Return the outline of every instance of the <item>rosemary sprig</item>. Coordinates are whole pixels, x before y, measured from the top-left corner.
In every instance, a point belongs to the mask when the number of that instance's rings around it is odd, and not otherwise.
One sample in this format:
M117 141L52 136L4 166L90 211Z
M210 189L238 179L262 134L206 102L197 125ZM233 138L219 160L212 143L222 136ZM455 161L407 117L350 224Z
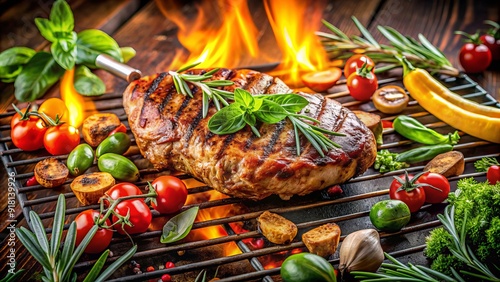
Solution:
M211 70L211 71L198 75L180 73L196 66L201 63L198 62L182 68L177 71L170 71L168 72L172 77L176 90L178 93L192 97L193 96L192 91L187 82L201 89L203 94L202 114L204 119L207 115L210 101L213 101L216 108L218 111L222 108L221 103L224 107L229 105L228 100L234 100L234 95L232 92L219 89L217 87L231 86L234 82L227 80L216 80L204 81L213 77L211 76L220 69L217 68Z
M410 263L405 265L385 252L386 258L393 263L383 263L381 267L377 273L358 271L350 272L353 276L361 281L370 281L374 282L381 281L404 281L427 282L437 282L442 281L459 282L466 281L456 270L452 269L453 278L442 273L420 265L414 265ZM453 246L449 248L453 255L477 272L462 270L458 271L462 274L470 276L474 279L481 279L481 281L500 281L500 279L493 274L487 266L478 260L471 249L466 243L465 229L467 218L467 213L465 213L460 232L457 231L455 220L455 207L452 205L446 207L443 214L437 216L445 228L451 234L453 241Z
M352 19L364 38L354 35L350 37L329 22L323 20L323 24L333 33L316 32L317 35L323 38L322 44L332 59L345 59L361 51L377 62L387 63L390 65L384 66L384 71L401 65L395 58L395 54L405 56L415 67L427 69L432 72L437 72L454 76L458 76L459 72L448 60L443 53L421 34L418 35L419 41L408 36L404 36L392 27L385 26L377 26L378 30L389 40L392 46L379 44L365 27L353 15Z
M76 223L74 220L70 225L63 244L62 251L60 246L62 238L66 207L64 194L60 194L57 203L52 230L52 235L49 242L45 229L39 216L33 211L30 212L30 227L31 231L23 227L15 230L16 234L21 242L31 254L43 267L43 274L42 281L76 281L77 275L72 269L81 256L98 229L97 225L93 226L84 238L78 247L75 246L76 236ZM112 264L103 272L99 275L109 254L109 250L103 253L87 275L84 281L103 281L110 276L125 262L131 258L136 251L136 246L133 247Z

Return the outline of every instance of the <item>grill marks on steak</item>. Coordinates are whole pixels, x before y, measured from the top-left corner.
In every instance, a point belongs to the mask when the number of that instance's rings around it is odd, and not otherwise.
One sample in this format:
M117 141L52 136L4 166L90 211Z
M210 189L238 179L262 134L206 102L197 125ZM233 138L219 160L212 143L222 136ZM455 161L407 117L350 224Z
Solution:
M174 169L188 173L219 191L234 196L255 199L261 199L275 193L285 200L296 194L302 195L345 181L364 172L375 161L376 147L373 135L357 118L352 112L333 100L325 98L319 94L312 95L298 93L310 101L302 112L319 120L322 127L334 131L345 133L345 137L331 136L332 140L343 147L330 150L323 158L318 153L302 134L300 139L301 147L301 155L297 157L293 125L287 120L274 124L260 124L258 128L262 136L258 139L248 127L236 133L227 135L215 135L208 130L207 121L217 111L211 105L207 118L202 118L202 91L190 84L193 94L193 98L176 93L171 75L163 73L141 79L131 84L124 93L124 106L129 119L129 123L142 154L159 169ZM221 69L213 75L213 80L226 79L233 81L233 85L223 88L231 92L236 88L244 88L253 94L274 93L290 93L291 89L278 79L255 71ZM206 70L193 70L193 74L202 74Z

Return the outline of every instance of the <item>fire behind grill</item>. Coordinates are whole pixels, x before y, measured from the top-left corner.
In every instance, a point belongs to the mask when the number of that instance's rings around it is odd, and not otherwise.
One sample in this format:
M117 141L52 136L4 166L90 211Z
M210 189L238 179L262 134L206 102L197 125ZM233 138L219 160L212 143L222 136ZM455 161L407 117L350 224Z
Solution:
M231 210L229 214L223 217L196 222L193 227L194 232L203 233L204 228L215 227L223 231L224 235L217 238L200 240L191 236L180 242L167 245L159 243L161 228L168 219L153 211L152 231L132 237L138 245L138 250L133 259L139 262L143 269L150 264L156 267L156 271L136 275L125 266L114 275L114 281L141 281L169 274L177 281L193 281L201 270L207 270L207 277L212 277L217 269L220 281L245 281L252 280L279 281L279 263L292 253L306 250L300 239L302 233L324 223L335 222L340 226L343 234L341 240L348 234L359 229L373 228L368 217L368 211L375 202L387 198L388 187L393 175L400 175L402 171L381 174L371 168L365 174L341 185L344 194L332 196L323 191L285 201L273 196L258 202L228 197L204 202L204 193L218 193L203 185L188 189L190 195L200 198L202 202L186 205L183 210L197 204L201 210L216 209ZM64 193L67 200L67 223L71 222L78 213L89 208L98 209L98 205L81 207L69 187L69 179L62 188L51 190L38 185L25 187L26 180L33 176L33 168L36 163L48 156L48 152L25 153L13 146L10 137L11 111L0 115L0 155L8 173L15 173L18 200L26 220L31 209L39 213L45 225L50 226L59 192ZM404 261L425 264L426 260L422 253L428 232L439 225L436 215L443 210L445 204L426 205L418 212L412 215L411 224L396 233L380 233L383 249ZM297 224L299 233L293 242L287 245L275 245L265 241L263 248L254 248L250 241L264 239L255 226L255 219L265 209L280 214ZM500 155L497 145L461 133L462 138L455 148L465 154L466 169L463 175L449 179L454 190L457 180L466 177L484 178L484 173L474 173L473 162L485 156L496 157ZM485 105L500 107L499 103L468 77L463 75L459 77L440 77L441 81L452 90L466 98ZM425 111L414 100L402 114L411 115L442 134L455 130ZM122 105L122 93L113 93L94 99L98 111L116 113L125 125L129 126ZM126 155L140 167L142 180L136 185L143 187L157 176L169 172L159 172L151 168L135 147ZM403 138L390 129L384 131L384 144L378 148L398 152L420 146ZM354 101L345 90L334 94L324 94L352 109L357 109L380 114L384 119L391 120L396 116L388 116L376 111L372 104ZM110 247L115 256L108 261L114 260L132 245L126 237L115 236ZM74 268L81 274L89 270L98 257L84 255ZM223 252L231 243L241 254L225 256ZM400 78L379 79L379 84L401 84ZM174 262L176 267L168 269L157 269L168 260ZM408 168L410 172L422 171L422 163ZM333 264L338 264L338 258L336 254L328 260ZM190 175L177 175L189 181ZM55 157L64 161L67 155ZM341 82L337 88L346 89Z

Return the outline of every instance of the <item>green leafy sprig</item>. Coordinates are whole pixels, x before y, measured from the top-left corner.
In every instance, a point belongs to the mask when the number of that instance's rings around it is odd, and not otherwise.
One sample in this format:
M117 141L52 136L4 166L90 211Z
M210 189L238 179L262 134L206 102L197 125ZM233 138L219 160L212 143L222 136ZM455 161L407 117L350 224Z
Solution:
M93 29L84 30L78 33L74 32L74 18L70 6L63 0L58 0L54 2L49 18L36 18L35 23L42 36L51 43L50 52L41 51L37 52L27 47L16 47L10 48L0 53L0 80L7 83L14 82L16 100L22 101L33 101L43 96L45 92L61 78L65 71L76 67L74 83L75 89L81 94L87 96L102 95L106 89L102 80L91 72L90 68L96 68L95 61L96 57L101 54L107 54L122 63L135 56L135 50L129 47L120 48L116 41L110 36L101 30Z
M257 121L269 124L275 124L287 118L290 120L294 127L297 155L300 155L300 140L299 131L303 134L323 158L325 153L331 149L341 147L324 135L344 136L344 134L334 132L306 122L304 120L319 124L318 120L302 114L298 114L309 102L302 96L295 94L251 95L249 92L242 89L236 89L234 93L234 102L228 106L223 108L211 117L208 123L208 127L214 134L229 134L234 133L242 129L248 125L256 136L260 137L260 133L256 127Z
M205 81L208 79L212 78L213 74L220 70L217 68L213 69L205 73L198 75L181 73L196 66L201 63L198 62L182 68L176 71L169 71L169 73L172 77L176 90L178 93L192 97L192 91L188 84L188 82L198 87L202 90L203 96L202 113L204 119L207 115L210 101L213 101L217 110L220 110L224 106L229 106L228 100L234 100L234 95L232 92L219 89L217 87L231 86L234 82L227 80L215 80Z
M30 227L31 231L23 227L15 230L16 234L21 242L31 254L43 267L42 281L76 281L77 275L72 269L81 256L89 243L98 230L98 226L94 225L87 234L79 245L75 247L77 226L75 221L71 222L62 247L61 246L65 218L66 204L64 195L60 194L57 203L52 230L52 234L50 243L41 220L37 213L33 211L30 212ZM87 275L84 281L103 281L113 274L116 270L134 255L137 247L134 245L133 247L114 262L104 271L100 273L109 254L109 250L105 251L100 257Z
M491 157L484 157L473 163L477 172L484 172L488 171L489 167L495 165L500 165L500 164L495 158Z
M392 27L386 26L377 26L378 30L389 40L391 46L379 44L366 28L353 15L352 19L364 38L356 35L348 36L338 28L328 22L323 20L323 24L333 33L316 32L317 35L323 38L322 42L324 47L332 59L345 59L361 51L374 60L378 62L388 63L388 65L375 70L377 72L386 71L386 70L400 66L400 62L394 56L399 55L405 56L415 67L427 69L432 72L437 72L454 76L458 76L459 72L448 60L443 53L421 34L418 35L419 41L411 37L403 35Z

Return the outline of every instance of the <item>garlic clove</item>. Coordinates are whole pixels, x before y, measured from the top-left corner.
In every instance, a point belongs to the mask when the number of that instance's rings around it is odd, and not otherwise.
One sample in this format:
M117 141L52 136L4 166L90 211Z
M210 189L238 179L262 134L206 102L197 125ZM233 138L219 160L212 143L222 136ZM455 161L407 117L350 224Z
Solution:
M339 269L341 273L355 271L362 271L375 272L381 265L384 259L384 255L382 247L381 248L379 233L373 229L363 229L349 234L343 241L340 248L340 260Z

